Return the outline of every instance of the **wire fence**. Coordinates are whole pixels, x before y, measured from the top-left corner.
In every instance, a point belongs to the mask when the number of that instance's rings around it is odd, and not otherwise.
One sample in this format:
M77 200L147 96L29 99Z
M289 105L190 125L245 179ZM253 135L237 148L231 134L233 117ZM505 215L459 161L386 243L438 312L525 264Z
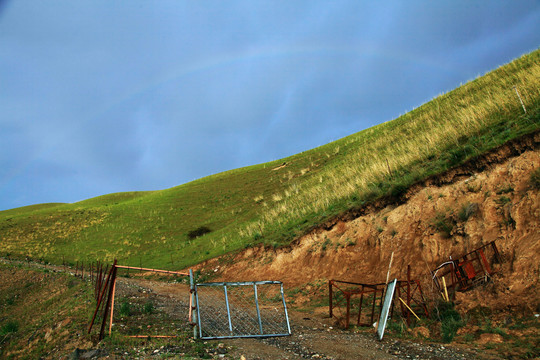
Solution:
M196 297L198 313L199 336L203 339L229 338L240 337L258 337L285 336L291 334L286 305L283 293L283 283L276 281L265 281L261 282L211 283L196 284Z

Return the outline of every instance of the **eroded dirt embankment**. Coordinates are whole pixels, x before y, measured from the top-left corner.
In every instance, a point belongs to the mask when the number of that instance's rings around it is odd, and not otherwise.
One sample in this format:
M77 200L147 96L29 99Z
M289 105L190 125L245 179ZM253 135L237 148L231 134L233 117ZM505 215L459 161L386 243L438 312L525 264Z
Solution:
M276 250L260 247L245 250L227 261L215 259L199 265L204 271L215 273L223 280L282 280L289 288L323 279L336 279L367 283L385 282L391 253L394 253L391 277L406 278L407 265L411 265L412 277L421 280L426 288L431 288L429 271L451 257L456 258L494 240L506 261L498 267L498 273L491 287L471 291L457 297L458 306L464 311L479 304L498 310L538 311L540 295L538 291L540 242L540 199L538 189L531 185L530 177L533 171L540 167L540 132L500 147L483 157L412 187L400 202L377 204L365 209L356 210L330 222L295 241L290 247Z

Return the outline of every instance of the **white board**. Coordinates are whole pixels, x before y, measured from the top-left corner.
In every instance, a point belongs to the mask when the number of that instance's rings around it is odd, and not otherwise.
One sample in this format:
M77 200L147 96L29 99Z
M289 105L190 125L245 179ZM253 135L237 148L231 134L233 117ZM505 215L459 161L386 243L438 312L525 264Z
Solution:
M397 281L397 279L395 279L387 285L386 293L383 305L379 319L379 323L377 329L377 333L379 336L379 340L382 340L387 321L388 316L390 308L393 298Z

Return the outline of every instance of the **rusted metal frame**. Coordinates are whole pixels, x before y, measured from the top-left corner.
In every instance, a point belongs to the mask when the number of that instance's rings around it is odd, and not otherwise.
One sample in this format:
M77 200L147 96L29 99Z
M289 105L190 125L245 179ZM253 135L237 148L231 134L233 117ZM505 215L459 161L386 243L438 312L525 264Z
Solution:
M375 311L376 297L377 292L376 289L373 293L372 310L371 315L370 322L373 323Z
M106 276L108 276L107 274L111 273L112 267L109 267L107 264L103 273L103 277L101 283L101 287L100 287L98 292L100 293L106 289L109 284L110 283L106 280L105 280ZM102 301L101 308L102 308L104 303ZM103 281L104 279L105 281Z
M108 284L111 278L113 268L111 268L111 271L110 271L104 286L102 290L97 303L96 309L95 311L88 330L88 332L89 334L92 328L97 314L103 299L104 294Z
M353 282L337 280L330 280L331 282L336 283L340 283L354 285L362 285L366 287L375 288L379 287L377 286L385 285L385 283L369 284Z
M336 285L334 281L332 284L332 286L333 286L339 290L339 291L344 292L346 291L342 289L337 285Z
M377 295L380 290L382 296L385 290L377 288L385 284L367 284L339 281L341 283L356 285L361 287L360 289L344 290L335 284L336 281L329 281L329 288L331 293L331 316L333 316L333 310L334 306L333 299L333 288L334 286L344 295L346 303L346 314L345 325L347 328L350 324L350 313L351 301L352 295L360 295L361 297L359 308L359 313L357 319L357 325L362 326L370 326L374 319L375 313L375 308L378 300ZM365 294L373 294L372 302L371 317L371 323L361 323L361 317L363 305L363 298Z
M361 297L361 301L359 310L359 314L357 324L360 326L370 326L372 325L375 314L375 308L377 300L377 294L379 290L379 289L371 287L367 290L362 288ZM370 323L361 323L360 320L361 315L363 306L363 296L364 294L369 295L369 294L373 294L371 310Z
M412 291L410 299L408 302L407 306L411 307L412 309L412 303L414 303L418 306L422 308L427 317L429 318L429 312L427 308L421 285L419 281L415 279L413 279L410 283L417 286L411 287ZM398 287L399 288L406 286L406 281L405 283ZM417 295L417 291L420 298L420 300L414 297Z
M346 296L345 293L345 291L335 284L338 281L334 280L330 280L329 283L329 314L330 318L333 317L334 302L333 301L333 287L335 287Z
M473 286L476 275L470 280L469 277L465 272L464 264L468 261L470 262L473 269L478 272L475 266L479 266L484 273L490 275L494 273L494 272L486 257L484 249L492 249L496 261L500 263L502 259L496 245L495 240L491 242L481 246L465 254L456 260L451 260L453 266L452 271L439 274L437 274L437 271L448 265L448 262L442 264L432 272L432 277L440 292L441 289L440 284L438 280L446 275L451 274L451 281L448 282L447 288L454 289L454 293L451 295L455 296L455 292L458 284L461 290L466 290Z
M103 338L104 332L107 319L108 312L112 299L113 286L112 286L116 279L117 268L116 265L117 262L115 258L112 268L111 266L112 276L111 281L109 287L109 291L105 307L104 308L103 319L100 331L99 338L97 339L102 340Z
M357 320L357 324L359 327L361 318L363 302L364 295L363 286L362 289L360 300L359 309Z
M181 272L177 271L173 271L156 269L146 268L138 267L134 267L118 265L115 267L125 269L133 269L138 270L142 272L143 271L155 272L173 274L185 276L189 276L189 273Z
M346 294L342 292L341 293L343 294L343 298L339 300L335 299L335 301L333 301L333 311L332 313L334 317L334 310L342 305L344 305L346 297Z
M334 287L334 286L344 295L345 299L349 305L346 306L350 306L350 296L349 292L345 291L335 284L336 281L332 280L329 282L330 286L330 305L329 303L330 311L330 317L334 316L333 315L333 310L334 306L333 299L333 292L332 287ZM348 328L348 324L347 322L347 326Z
M412 282L416 285L411 296L411 303L413 302L415 303L423 309L427 317L429 318L429 312L428 312L425 300L421 286L420 282L417 280L412 280ZM417 291L418 291L418 295L421 299L419 301L415 296Z
M181 275L190 276L192 272L188 273L173 271L146 268L117 265L117 260L115 259L113 264L111 267L111 273L113 273L113 280L109 280L110 274L104 287L103 286L102 296L109 283L109 294L107 298L106 304L103 310L103 320L99 336L100 341L103 337L104 328L107 320L108 309L111 309L109 328L109 334L111 336L113 319L114 307L113 309L114 304L117 270L118 268L127 269L133 269L141 271L157 272ZM145 338L149 337L168 338L172 338L177 336L156 335L158 336L148 335L149 336L144 335L140 336L130 336L133 337L141 337ZM189 320L191 323L192 315L192 298L190 295L190 303ZM96 311L96 313L100 306L99 302ZM94 321L93 318L89 333ZM102 300L101 302L102 306L104 303Z
M496 248L495 241L491 241L490 243L483 245L469 252L462 256L462 258L471 254L477 250L487 248L485 247L492 246L492 247L495 246Z
M349 328L350 316L350 299L351 295L347 293L346 296L346 318L345 320L346 324L345 328L347 329Z
M488 275L491 275L493 272L488 262L483 250L479 248L478 252L481 258L481 262L484 268L484 269Z

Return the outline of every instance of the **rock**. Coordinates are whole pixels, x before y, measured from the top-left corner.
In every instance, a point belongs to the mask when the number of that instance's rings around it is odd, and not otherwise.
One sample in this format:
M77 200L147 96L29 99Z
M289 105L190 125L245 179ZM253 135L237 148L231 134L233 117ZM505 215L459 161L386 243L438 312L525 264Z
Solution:
M216 352L218 354L226 354L228 351L224 344L223 343L219 343L217 347Z
M69 358L69 360L79 360L80 358L80 351L81 353L80 349L76 348L71 354Z
M478 341L479 344L496 343L502 343L504 340L502 336L498 334L486 333L485 333L481 335Z
M80 355L80 359L91 359L98 358L104 355L105 352L103 350L99 349L92 349L94 350L89 350Z

